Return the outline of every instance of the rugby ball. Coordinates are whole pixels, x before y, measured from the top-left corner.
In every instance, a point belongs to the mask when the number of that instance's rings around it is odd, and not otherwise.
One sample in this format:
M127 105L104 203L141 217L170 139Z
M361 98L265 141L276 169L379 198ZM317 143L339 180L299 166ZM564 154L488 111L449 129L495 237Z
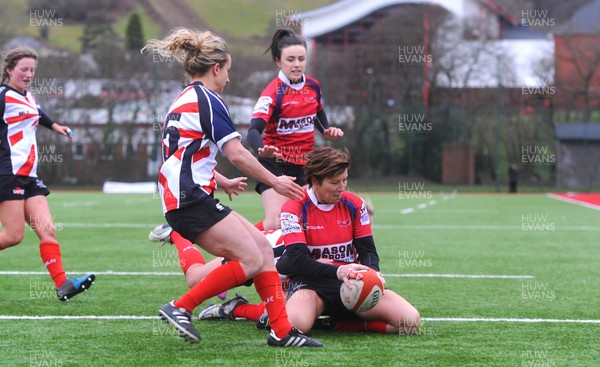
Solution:
M364 312L373 308L379 301L383 295L384 289L382 282L376 271L372 269L360 270L356 272L362 275L361 279L349 279L350 286L343 282L340 288L340 297L345 307L352 312Z

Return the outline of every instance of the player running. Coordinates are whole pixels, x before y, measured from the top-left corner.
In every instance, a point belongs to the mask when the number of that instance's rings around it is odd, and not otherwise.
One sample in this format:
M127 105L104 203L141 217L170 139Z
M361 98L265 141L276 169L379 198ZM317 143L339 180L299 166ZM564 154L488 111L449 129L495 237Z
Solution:
M162 318L173 325L184 339L191 342L199 342L201 338L191 319L193 309L209 298L241 284L251 277L270 317L272 329L267 341L268 346L290 347L308 346L321 347L321 343L306 336L290 325L282 296L279 276L275 269L272 251L265 237L247 220L214 198L217 182L215 172L217 151L222 151L231 162L244 173L271 186L282 195L290 197L301 197L302 189L293 182L294 177L282 176L277 177L262 167L249 151L242 146L239 133L235 129L227 108L219 95L229 81L229 72L232 62L227 45L223 39L207 31L193 31L186 29L178 29L162 40L152 40L141 50L157 51L161 56L173 57L180 63L191 82L174 101L169 109L163 132L163 162L159 174L159 189L166 220L173 229L190 241L199 245L208 252L232 260L213 270L180 298L165 305L158 310Z
M61 135L71 137L69 128L54 122L39 108L34 97L28 90L35 76L38 54L30 47L18 47L8 51L4 59L2 82L0 89L0 154L0 219L3 229L0 233L0 251L17 245L24 239L24 223L28 223L40 240L39 248L41 257L56 287L56 293L59 300L66 301L91 287L95 279L95 274L88 274L81 278L67 277L63 268L60 246L57 240L52 217L46 197L50 192L43 182L37 175L38 152L36 138L37 126L41 125Z
M276 176L287 175L296 177L295 182L302 187L306 185L303 168L305 161L305 155L314 149L314 129L319 130L327 140L334 140L343 136L343 130L329 126L327 117L323 108L320 85L317 80L304 74L306 66L306 40L289 29L279 29L275 33L268 49L276 66L280 69L277 77L266 86L255 105L247 137L248 143L258 154L260 163ZM268 183L258 181L255 189L261 196L265 213L265 218L260 229L272 230L276 228L281 205L288 199L275 191Z

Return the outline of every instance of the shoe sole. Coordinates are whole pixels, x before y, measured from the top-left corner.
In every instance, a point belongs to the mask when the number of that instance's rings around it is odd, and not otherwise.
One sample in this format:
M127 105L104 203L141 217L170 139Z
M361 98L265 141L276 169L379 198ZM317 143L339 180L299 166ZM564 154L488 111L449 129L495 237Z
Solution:
M161 318L165 323L169 323L173 326L178 330L181 337L185 340L191 343L199 343L202 339L192 334L187 330L180 325L165 312L161 309L160 311L159 309L159 316L161 316Z
M95 276L96 275L92 274L85 280L80 284L80 286L75 292L68 295L64 295L60 298L59 299L60 301L65 302L77 295L83 292L87 292L87 291L95 282Z

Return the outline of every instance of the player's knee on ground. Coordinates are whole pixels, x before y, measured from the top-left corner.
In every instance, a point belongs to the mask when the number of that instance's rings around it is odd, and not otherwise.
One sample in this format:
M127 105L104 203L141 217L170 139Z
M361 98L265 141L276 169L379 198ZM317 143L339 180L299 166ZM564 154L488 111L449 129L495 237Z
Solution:
M288 319L290 323L293 327L295 327L303 333L308 333L311 329L315 321L311 319L306 317L299 313L289 314L288 312Z
M420 314L414 307L410 307L412 308L404 311L402 317L398 319L398 325L391 325L397 328L397 333L404 335L408 335L417 334L420 329Z

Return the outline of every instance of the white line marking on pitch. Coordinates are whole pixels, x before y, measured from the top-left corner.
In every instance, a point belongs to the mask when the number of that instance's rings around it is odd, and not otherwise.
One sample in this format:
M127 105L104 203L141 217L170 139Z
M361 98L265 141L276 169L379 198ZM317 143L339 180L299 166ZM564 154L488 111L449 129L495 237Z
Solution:
M68 227L91 228L148 228L150 229L155 227L156 223L152 224L134 223L70 223L62 223L64 227Z
M409 273L405 274L383 274L383 276L392 277L416 277L439 278L463 278L486 279L533 279L536 277L529 275L495 275L473 274L430 274ZM86 272L79 272L70 272L70 274L81 274L94 273L95 275L114 276L182 276L182 272L129 272L107 271L102 271L96 272L92 271ZM47 272L43 271L0 271L0 275L47 275Z
M64 208L79 207L83 207L94 206L98 205L98 202L94 201L85 201L83 202L66 202L62 204L63 209Z
M69 274L83 274L94 273L95 275L116 276L183 276L182 272L130 272L108 271L101 271L97 272L91 271L85 272L75 271L73 272L69 272ZM42 271L0 271L0 275L46 275L49 273Z
M410 230L470 230L509 230L511 231L522 230L522 225L454 225L450 224L430 225L379 225L375 224L371 228L385 230L397 230L401 229ZM600 227L590 226L555 226L556 231L600 231Z
M594 324L600 324L600 320L571 319L548 319L532 318L534 319L527 318L523 319L515 318L422 318L421 320L427 321L438 322L498 322L521 323L571 323Z
M553 319L527 318L523 319L515 318L425 318L420 320L431 322L495 322L518 323L567 323L590 324L600 324L600 320L586 319ZM100 316L92 315L70 316L56 316L52 315L42 316L26 316L4 315L0 315L0 320L159 320L159 316L113 315L115 316L108 315Z
M533 279L536 277L529 275L489 275L467 274L412 274L409 273L405 274L383 274L383 276L392 277L419 277L442 278L464 278L487 279Z

